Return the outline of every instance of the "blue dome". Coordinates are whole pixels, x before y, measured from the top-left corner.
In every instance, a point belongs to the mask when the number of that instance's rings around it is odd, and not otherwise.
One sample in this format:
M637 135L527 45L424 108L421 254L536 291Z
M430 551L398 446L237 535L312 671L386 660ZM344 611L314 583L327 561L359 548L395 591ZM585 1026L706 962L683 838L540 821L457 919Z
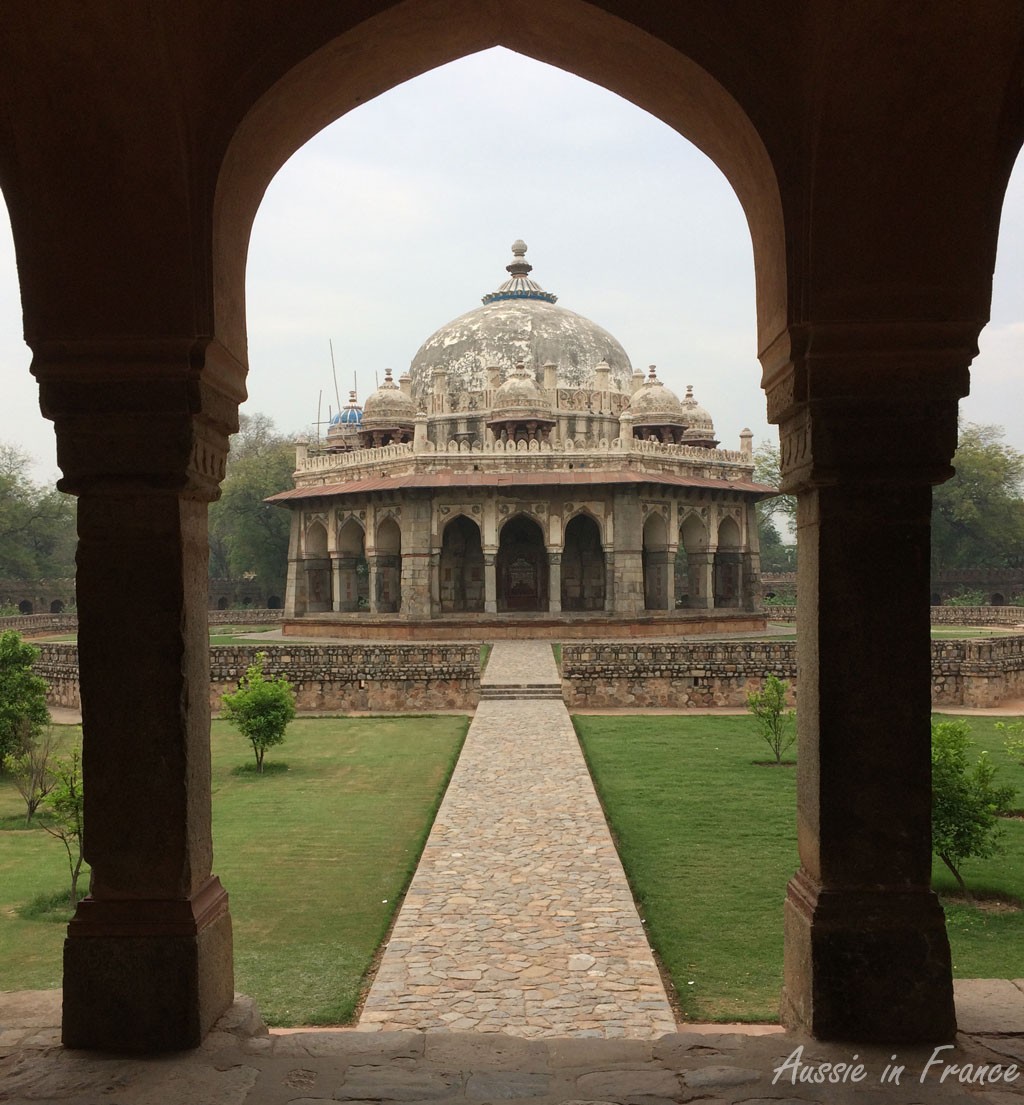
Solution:
M362 419L362 409L357 405L356 398L356 392L351 392L348 406L338 411L331 420L331 426L357 426L361 425Z

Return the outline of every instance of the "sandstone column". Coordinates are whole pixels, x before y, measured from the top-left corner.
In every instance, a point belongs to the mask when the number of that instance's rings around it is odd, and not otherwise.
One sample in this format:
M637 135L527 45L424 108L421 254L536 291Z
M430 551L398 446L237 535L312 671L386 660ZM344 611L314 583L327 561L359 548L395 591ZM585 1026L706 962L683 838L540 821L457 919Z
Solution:
M714 578L713 574L714 550L703 550L698 552L687 552L687 562L689 577L689 608L710 609L714 607Z
M242 368L221 349L166 342L36 349L33 370L41 383L41 406L56 423L62 488L78 495L78 637L83 725L83 771L86 796L84 850L92 871L90 890L69 925L64 955L63 1040L67 1047L127 1050L169 1050L196 1046L233 997L231 924L226 893L211 871L209 652L207 626L207 503L217 495L242 388Z
M497 585L496 562L496 551L484 551L483 555L484 561L484 585L485 589L484 612L493 614L497 612Z
M813 365L808 355L781 370L769 390L769 415L780 424L784 490L798 492L798 841L801 868L790 883L785 911L784 1019L788 1025L807 1027L818 1039L943 1042L955 1031L949 948L941 908L930 886L931 858L929 561L931 484L946 477L956 441L957 396L965 389L968 350L939 348L934 334L901 332L891 326L816 332ZM876 556L884 556L884 570L873 576L871 601L863 600L863 569Z
M560 613L562 608L561 603L561 550L547 549L548 565L548 609L550 613Z

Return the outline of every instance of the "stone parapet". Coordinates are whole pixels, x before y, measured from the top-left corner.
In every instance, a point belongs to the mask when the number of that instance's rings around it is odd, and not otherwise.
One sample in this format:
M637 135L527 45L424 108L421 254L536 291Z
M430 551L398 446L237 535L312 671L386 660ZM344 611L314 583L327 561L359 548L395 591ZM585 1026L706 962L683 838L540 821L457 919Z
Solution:
M932 625L975 626L1024 626L1024 607L1012 606L967 606L944 605L930 607Z
M13 630L25 637L56 633L75 632L78 626L77 616L73 614L34 614L32 615L16 615L0 618L0 632Z
M283 609L253 608L241 608L243 609L209 610L207 614L208 625L256 625L275 624L283 621L284 613Z
M562 694L569 708L601 709L608 708L693 708L746 706L747 694L759 688L764 677L771 673L791 682L791 696L796 682L796 647L794 642L771 641L742 642L724 641L701 643L633 643L562 645Z
M480 656L479 645L455 644L407 645L403 644L315 645L317 644L217 646L210 649L210 707L218 710L222 694L234 690L259 651L267 654L266 672L286 675L295 689L299 711L326 710L388 712L444 709L473 710L479 700ZM48 704L73 709L80 709L78 650L74 643L42 643L35 671L49 683Z
M932 699L934 705L985 708L997 706L1006 701L1024 696L1024 634L1011 636L970 640L932 641Z

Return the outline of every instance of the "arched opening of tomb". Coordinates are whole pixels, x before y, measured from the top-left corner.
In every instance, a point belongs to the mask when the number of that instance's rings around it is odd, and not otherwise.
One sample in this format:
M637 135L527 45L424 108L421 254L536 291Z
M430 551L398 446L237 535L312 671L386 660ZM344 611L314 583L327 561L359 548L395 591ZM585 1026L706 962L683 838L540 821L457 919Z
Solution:
M1006 600L1004 595L1000 592L996 592L991 595L990 601L990 605L995 606L1001 606L1005 605Z
M652 511L645 520L642 533L642 556L644 603L646 610L665 610L669 608L669 574L670 570L667 534L667 524L664 517L660 511Z
M485 599L484 572L484 560L479 526L466 515L460 514L446 524L443 531L439 564L439 599L442 613L483 612Z
M51 614L58 614L63 612L65 603L60 599L55 599L51 601L49 609Z
M388 517L381 522L377 530L373 567L376 576L374 598L377 613L397 613L401 607L401 576L402 540L400 527L393 517Z
M332 596L330 562L328 554L328 539L326 527L321 521L313 521L307 528L305 536L305 567L307 598L307 609L311 612L324 612L332 609Z
M548 561L541 527L533 519L521 514L512 518L502 526L497 557L498 597L498 608L502 611L530 612L546 610L548 602Z
M20 601L18 604L19 613L23 614L32 614L34 609L33 603L29 600L25 599Z
M227 610L229 603L227 596L222 595L217 601L217 610Z
M592 611L605 609L606 599L606 565L599 526L593 517L585 513L574 515L566 527L561 563L561 606L564 611Z
M369 611L369 568L365 548L365 529L354 517L350 517L338 528L337 549L333 559L333 574L337 582L337 590L334 609L343 612Z
M686 516L680 526L679 541L679 554L676 559L677 581L676 593L684 606L702 609L710 608L713 602L712 569L712 556L708 548L708 527L698 513L691 511Z
M741 563L740 530L734 518L727 516L718 523L718 543L714 558L714 606L720 608L738 607L741 603Z
M282 600L280 596L275 594L270 594L267 599L267 608L275 610L282 608Z

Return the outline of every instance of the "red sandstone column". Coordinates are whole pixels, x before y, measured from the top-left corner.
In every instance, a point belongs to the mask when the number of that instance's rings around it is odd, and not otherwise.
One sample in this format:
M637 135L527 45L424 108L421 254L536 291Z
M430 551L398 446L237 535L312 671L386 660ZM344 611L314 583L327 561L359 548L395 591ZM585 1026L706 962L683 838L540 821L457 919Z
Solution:
M212 372L209 351L156 343L148 347L37 355L33 367L40 380L43 410L56 424L63 487L77 494L79 536L77 586L85 800L85 856L92 870L90 891L70 923L64 953L63 1040L67 1047L126 1050L173 1050L195 1046L233 999L232 944L227 895L212 871L209 682L207 618L207 502L217 495L240 391L240 368L223 353Z
M913 345L904 352L864 348L874 335L818 335L816 357L791 366L769 396L769 416L780 422L784 490L798 492L798 837L800 868L789 886L785 910L784 1022L807 1028L819 1039L941 1043L955 1032L949 947L941 907L930 888L931 854L929 563L931 484L946 477L955 446L957 403L969 355L957 349L943 358ZM871 566L871 593L864 594L865 566ZM828 351L830 336L840 347Z

